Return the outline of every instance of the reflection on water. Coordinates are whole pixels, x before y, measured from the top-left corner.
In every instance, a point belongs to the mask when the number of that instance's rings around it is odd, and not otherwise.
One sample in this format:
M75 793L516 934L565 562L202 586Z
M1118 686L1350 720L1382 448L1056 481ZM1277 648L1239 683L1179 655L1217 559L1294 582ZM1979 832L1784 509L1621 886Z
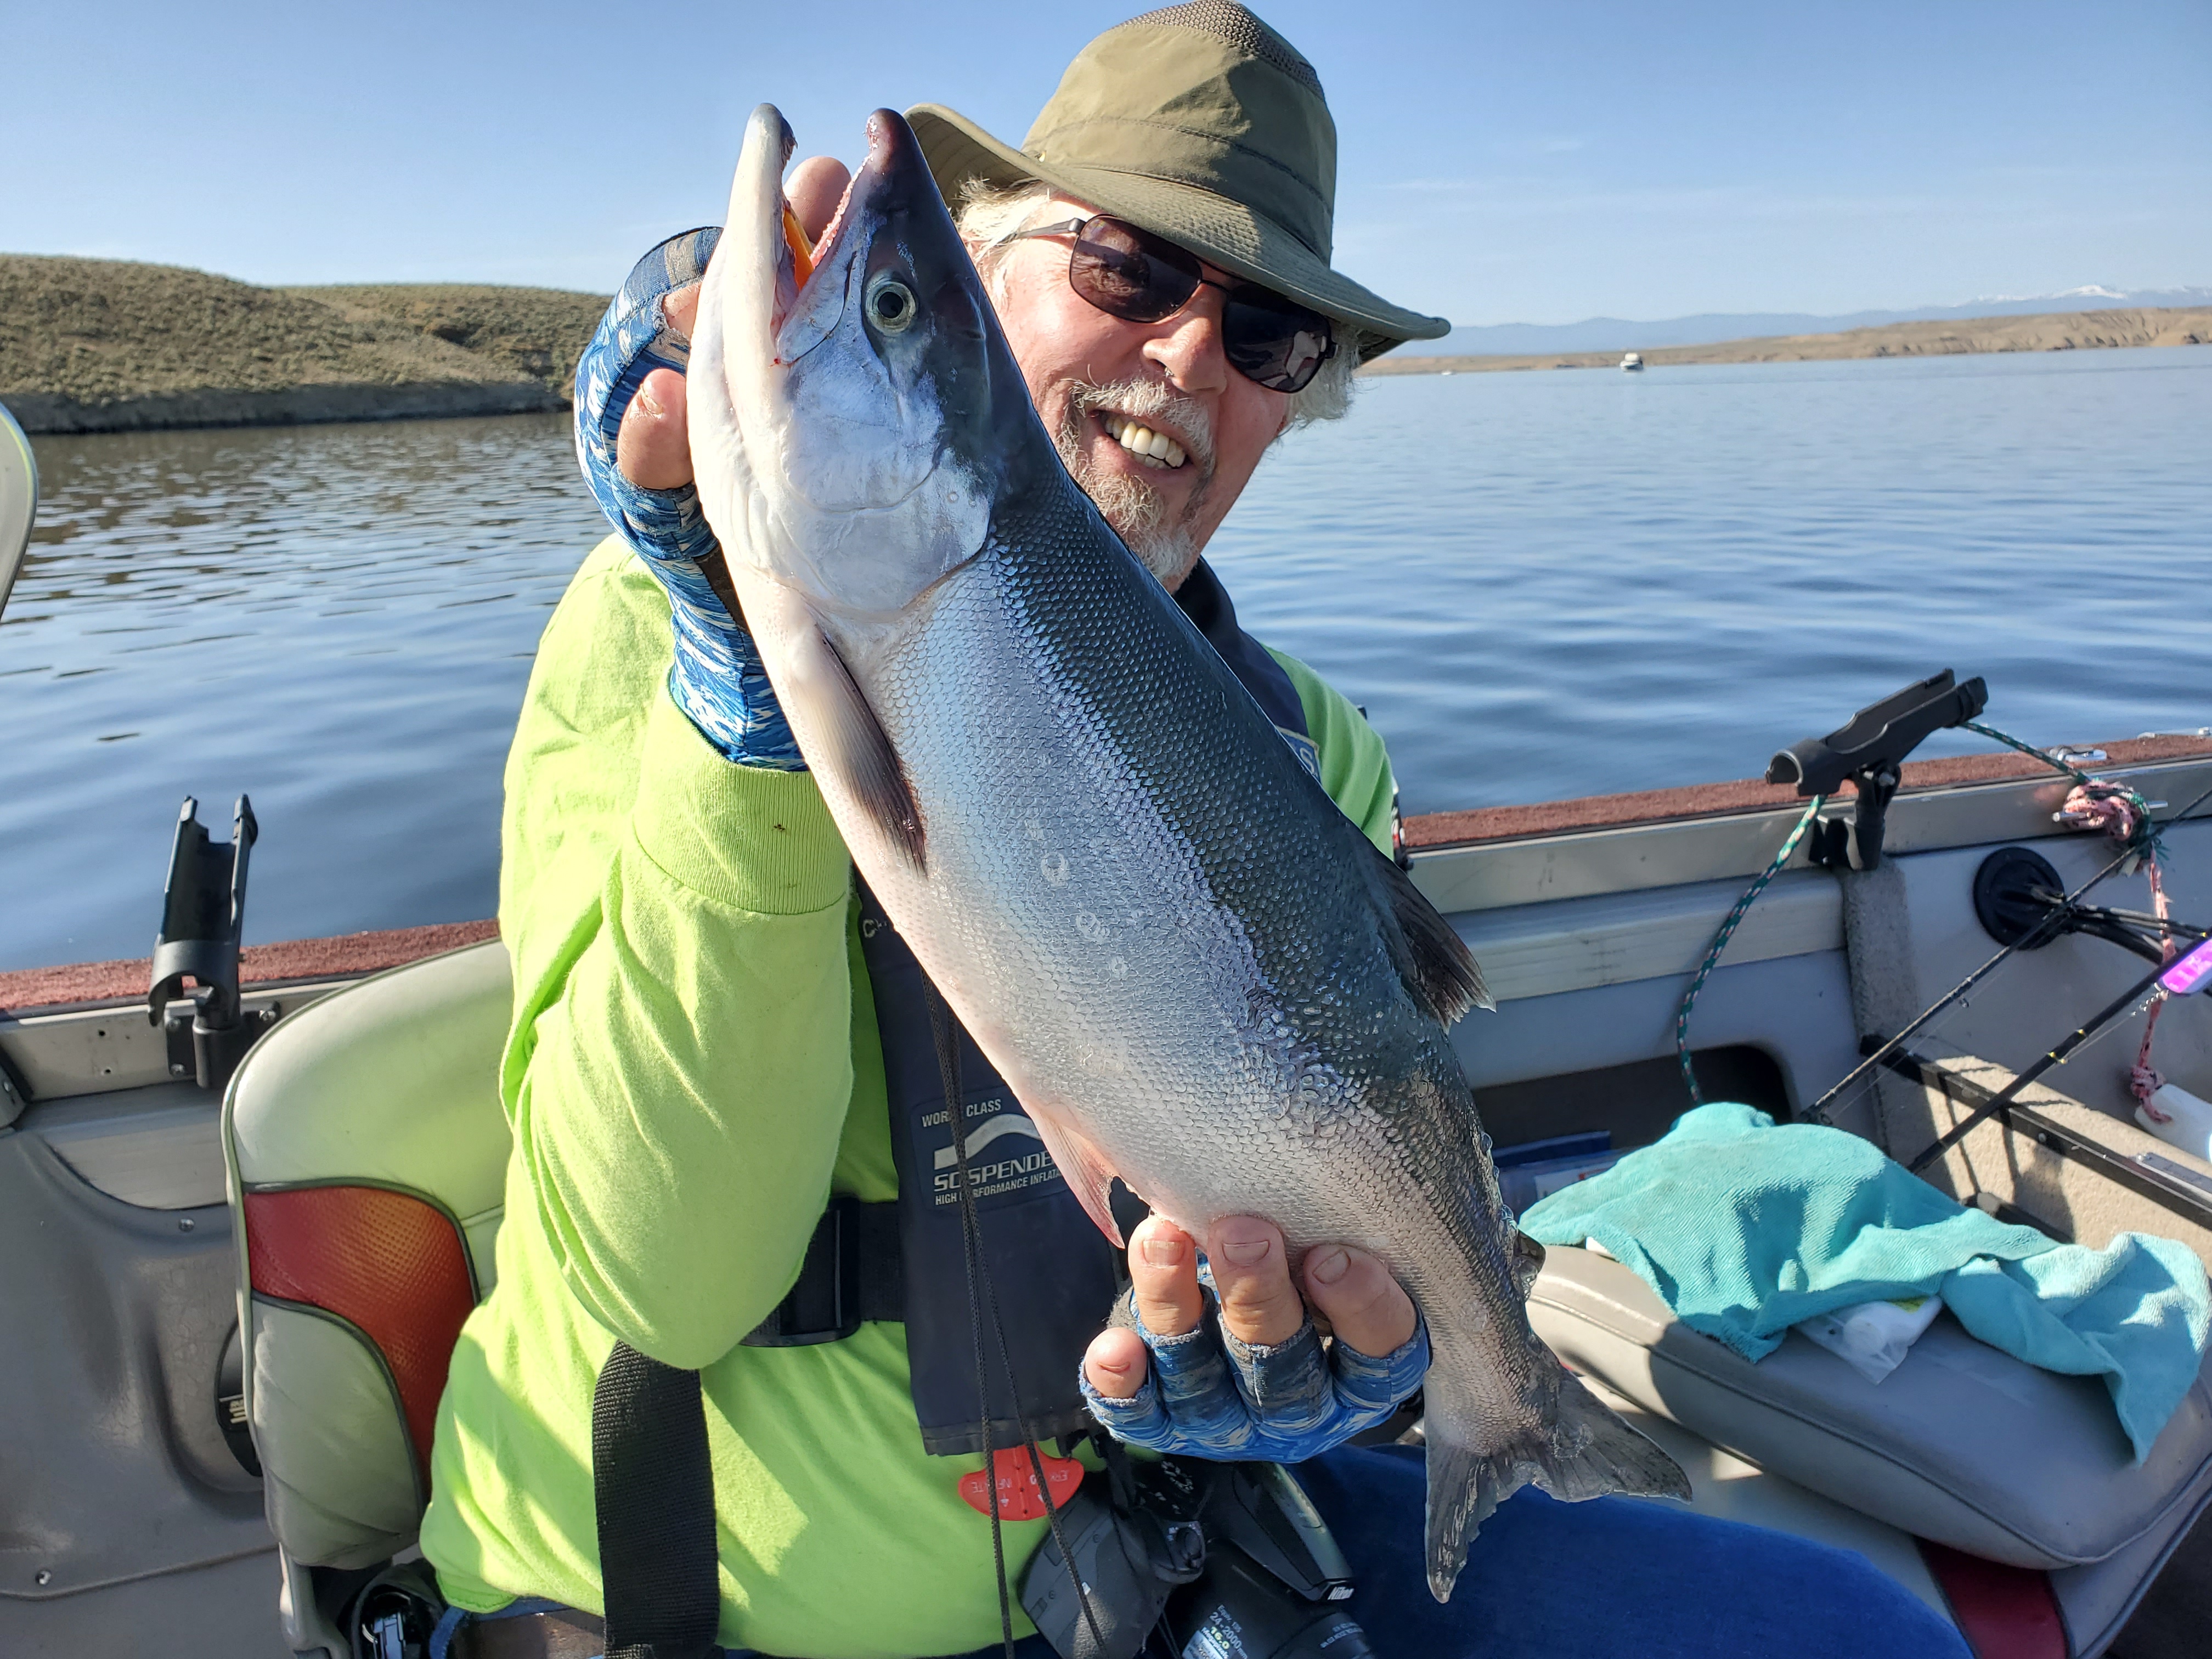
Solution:
M576 475L565 416L37 439L42 501L29 556L0 626L0 704L7 733L0 772L0 967L145 953L156 929L168 840L179 799L199 795L202 819L227 838L234 795L250 792L261 824L246 913L249 941L483 916L494 911L501 763L538 635L568 576L603 525Z
M1372 382L1346 422L1294 435L1223 529L1215 556L1248 627L1309 660L1368 711L1391 745L1408 812L1757 776L1775 749L1839 727L1854 710L1943 666L1989 679L1990 722L2041 744L2212 726L2212 349L2179 348L1910 360L1418 378ZM1990 748L1981 738L1940 734L1923 754Z
M1393 746L1408 810L1535 799L1756 774L1770 752L1942 665L1990 678L1994 722L2043 742L2212 725L2211 535L2212 350L2183 349L1920 361L1416 378L1368 385L1350 421L1294 435L1262 470L1214 549L1249 627L1310 661L1370 712ZM151 942L176 801L190 792L225 835L234 795L250 790L260 818L247 936L264 939L489 915L495 907L501 762L543 619L602 523L576 477L565 416L36 441L46 495L32 550L0 631L0 968L145 952Z

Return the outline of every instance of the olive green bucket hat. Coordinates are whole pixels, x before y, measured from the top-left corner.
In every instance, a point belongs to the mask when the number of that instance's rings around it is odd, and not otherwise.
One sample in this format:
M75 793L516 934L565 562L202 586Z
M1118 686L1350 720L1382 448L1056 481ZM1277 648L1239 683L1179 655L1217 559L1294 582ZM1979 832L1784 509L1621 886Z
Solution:
M1221 269L1303 302L1359 334L1363 360L1410 339L1442 337L1449 322L1394 306L1331 268L1337 136L1316 72L1291 46L1237 0L1196 0L1146 13L1098 36L1077 56L1017 151L951 109L922 103L907 112L940 190L957 210L969 180L1003 188L1034 179L1176 243Z

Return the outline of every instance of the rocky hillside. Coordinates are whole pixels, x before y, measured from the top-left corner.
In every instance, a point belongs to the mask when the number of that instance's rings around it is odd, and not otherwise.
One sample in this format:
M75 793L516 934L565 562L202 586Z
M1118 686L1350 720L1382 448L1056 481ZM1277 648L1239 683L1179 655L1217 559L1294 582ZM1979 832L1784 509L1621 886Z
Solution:
M563 409L574 362L605 304L605 298L544 290L451 286L270 289L182 268L62 257L0 255L0 398L29 431L72 432L510 412Z

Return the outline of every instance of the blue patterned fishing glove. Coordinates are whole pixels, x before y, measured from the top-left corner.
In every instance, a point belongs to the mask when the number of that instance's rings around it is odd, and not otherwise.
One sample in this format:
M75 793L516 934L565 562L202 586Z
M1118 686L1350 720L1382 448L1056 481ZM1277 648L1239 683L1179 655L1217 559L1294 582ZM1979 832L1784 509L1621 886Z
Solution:
M678 705L712 745L733 763L786 770L804 770L805 765L750 637L716 594L698 562L719 548L692 484L663 491L642 489L621 475L615 459L621 422L644 378L656 368L687 369L690 342L667 322L663 309L666 295L702 278L720 231L711 227L684 233L658 246L638 263L611 304L577 367L574 386L577 455L586 482L604 512L659 581L671 602L674 652L668 687Z
M1219 1461L1303 1462L1382 1422L1418 1390L1431 1358L1425 1320L1407 1343L1382 1358L1360 1354L1339 1340L1324 1347L1310 1318L1284 1343L1259 1346L1245 1344L1221 1326L1209 1272L1201 1268L1206 1312L1200 1325L1182 1336L1162 1337L1149 1332L1136 1314L1133 1293L1117 1308L1113 1322L1135 1328L1147 1347L1150 1360L1146 1382L1128 1400L1112 1400L1098 1393L1079 1368L1079 1380L1091 1413L1120 1440L1159 1452Z

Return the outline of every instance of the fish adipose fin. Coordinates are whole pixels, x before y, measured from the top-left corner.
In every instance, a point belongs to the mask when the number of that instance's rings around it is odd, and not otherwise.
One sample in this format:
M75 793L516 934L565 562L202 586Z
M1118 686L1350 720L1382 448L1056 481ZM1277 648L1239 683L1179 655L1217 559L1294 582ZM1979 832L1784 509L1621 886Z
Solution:
M1463 939L1414 884L1407 872L1370 844L1402 942L1398 964L1401 976L1414 1000L1446 1026L1476 1007L1494 1011L1496 1005L1483 980L1480 967Z
M1087 1139L1050 1114L1024 1103L1031 1121L1036 1127L1048 1152L1086 1213L1116 1249L1126 1248L1126 1242L1110 1209L1110 1188L1116 1174L1109 1160Z
M836 753L824 760L848 783L857 804L884 837L917 872L926 869L926 830L905 769L890 739L867 702L853 674L827 635L816 629L793 654L809 698L824 721L823 737Z
M1558 1397L1547 1426L1540 1419L1523 1436L1486 1455L1470 1446L1466 1428L1481 1420L1471 1399L1458 1411L1438 1366L1426 1378L1427 1506L1426 1567L1431 1592L1438 1602L1447 1601L1476 1531L1498 1504L1523 1486L1534 1485L1559 1500L1576 1502L1613 1493L1690 1499L1689 1479L1670 1456L1615 1414L1546 1352L1537 1358L1557 1370Z

